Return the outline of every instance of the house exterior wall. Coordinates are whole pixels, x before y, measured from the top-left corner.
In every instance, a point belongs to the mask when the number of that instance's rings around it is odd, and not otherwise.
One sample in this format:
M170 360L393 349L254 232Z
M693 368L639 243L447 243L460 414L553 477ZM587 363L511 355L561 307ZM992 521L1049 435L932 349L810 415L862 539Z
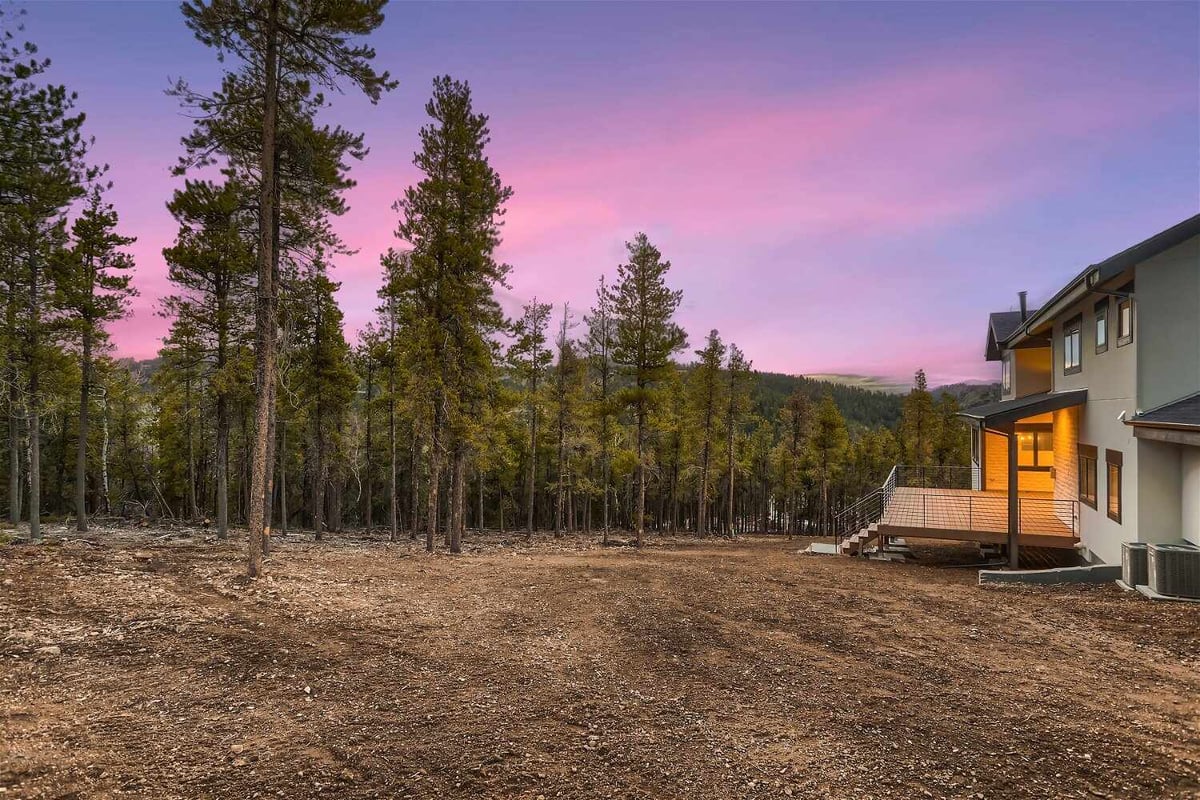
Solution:
M1098 451L1097 509L1080 502L1080 535L1083 554L1089 561L1119 563L1121 542L1137 540L1138 516L1138 451L1132 430L1120 416L1132 417L1136 407L1138 347L1141 338L1138 328L1141 317L1136 299L1134 303L1134 337L1131 343L1117 347L1114 319L1110 310L1109 350L1098 355L1095 351L1095 294L1089 294L1056 317L1053 326L1053 361L1052 376L1055 391L1087 388L1088 400L1078 413L1076 442L1095 446ZM1122 515L1119 523L1107 515L1107 490L1105 452L1110 449L1122 452ZM1064 322L1082 315L1081 370L1073 374L1064 374ZM1078 498L1076 453L1069 457L1071 476L1064 468L1061 479L1055 481L1056 497Z
M1052 378L1051 374L1052 354L1051 348L1039 347L1037 348L1025 348L1012 351L1014 358L1013 385L1013 396L1017 398L1050 391L1052 387Z
M1139 410L1149 410L1200 391L1200 253L1200 237L1195 237L1150 259L1138 267L1135 290L1135 341L1138 351L1137 378L1137 397Z
M1142 439L1136 441L1138 452L1138 469L1135 485L1128 487L1138 494L1136 527L1137 541L1155 543L1178 541L1181 537L1182 525L1182 480L1181 465L1182 457L1180 445Z
M985 443L985 462L984 489L990 491L1007 492L1007 464L1008 440L1004 435L988 431L984 433Z
M1183 447L1181 454L1181 530L1182 538L1200 546L1200 447Z

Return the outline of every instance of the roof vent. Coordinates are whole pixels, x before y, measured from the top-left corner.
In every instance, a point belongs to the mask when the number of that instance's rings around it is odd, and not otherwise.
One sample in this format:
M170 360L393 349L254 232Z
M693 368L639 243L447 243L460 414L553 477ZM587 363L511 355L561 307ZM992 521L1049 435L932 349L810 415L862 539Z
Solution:
M1018 292L1020 313L1022 322L1026 322L1028 317L1027 304L1027 292L1025 291Z

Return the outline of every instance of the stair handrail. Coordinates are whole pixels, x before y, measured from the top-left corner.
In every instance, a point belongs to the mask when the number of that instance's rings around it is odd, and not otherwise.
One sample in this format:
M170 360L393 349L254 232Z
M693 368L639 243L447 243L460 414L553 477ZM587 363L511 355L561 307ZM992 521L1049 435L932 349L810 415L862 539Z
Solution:
M838 514L835 518L835 531L839 541L853 535L864 528L879 522L892 499L896 486L899 465L895 465L881 485L865 495Z

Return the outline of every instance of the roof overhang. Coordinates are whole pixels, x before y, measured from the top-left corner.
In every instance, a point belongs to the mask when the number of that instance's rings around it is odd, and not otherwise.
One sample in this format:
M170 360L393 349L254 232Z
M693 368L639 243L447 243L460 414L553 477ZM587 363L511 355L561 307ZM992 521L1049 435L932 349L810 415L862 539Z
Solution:
M1097 291L1104 291L1110 286L1120 286L1121 282L1117 280L1124 272L1147 260L1200 234L1200 213L1183 221L1127 249L1083 270L1039 309L1033 313L1001 343L1006 348L1019 347L1022 337L1043 335L1051 326L1055 317L1091 293Z
M1149 431L1172 432L1190 441L1184 443L1200 443L1200 441L1191 441L1195 437L1200 437L1200 391L1180 399L1137 414L1124 422L1134 429L1135 436L1142 438L1157 438L1170 441L1175 439L1163 438L1166 434L1154 434Z
M1084 404L1087 399L1087 388L1069 391L1041 393L1024 397L981 405L958 413L974 425L986 428L1001 428L1009 426L1025 418Z

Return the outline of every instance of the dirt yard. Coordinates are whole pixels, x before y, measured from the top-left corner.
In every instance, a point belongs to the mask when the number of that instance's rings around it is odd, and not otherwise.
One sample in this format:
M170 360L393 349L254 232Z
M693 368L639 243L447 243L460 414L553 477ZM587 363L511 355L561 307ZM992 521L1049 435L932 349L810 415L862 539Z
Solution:
M240 579L243 545L103 531L56 546L0 545L0 795L11 798L492 797L551 798L1200 798L1200 605L1153 604L1109 586L1082 588L977 587L974 571L937 566L968 551L930 545L919 565L897 565L797 554L804 542L655 540L643 551L579 541L472 541L463 556L429 555L410 545L341 538L320 543L292 538L269 559L270 578L251 585Z

